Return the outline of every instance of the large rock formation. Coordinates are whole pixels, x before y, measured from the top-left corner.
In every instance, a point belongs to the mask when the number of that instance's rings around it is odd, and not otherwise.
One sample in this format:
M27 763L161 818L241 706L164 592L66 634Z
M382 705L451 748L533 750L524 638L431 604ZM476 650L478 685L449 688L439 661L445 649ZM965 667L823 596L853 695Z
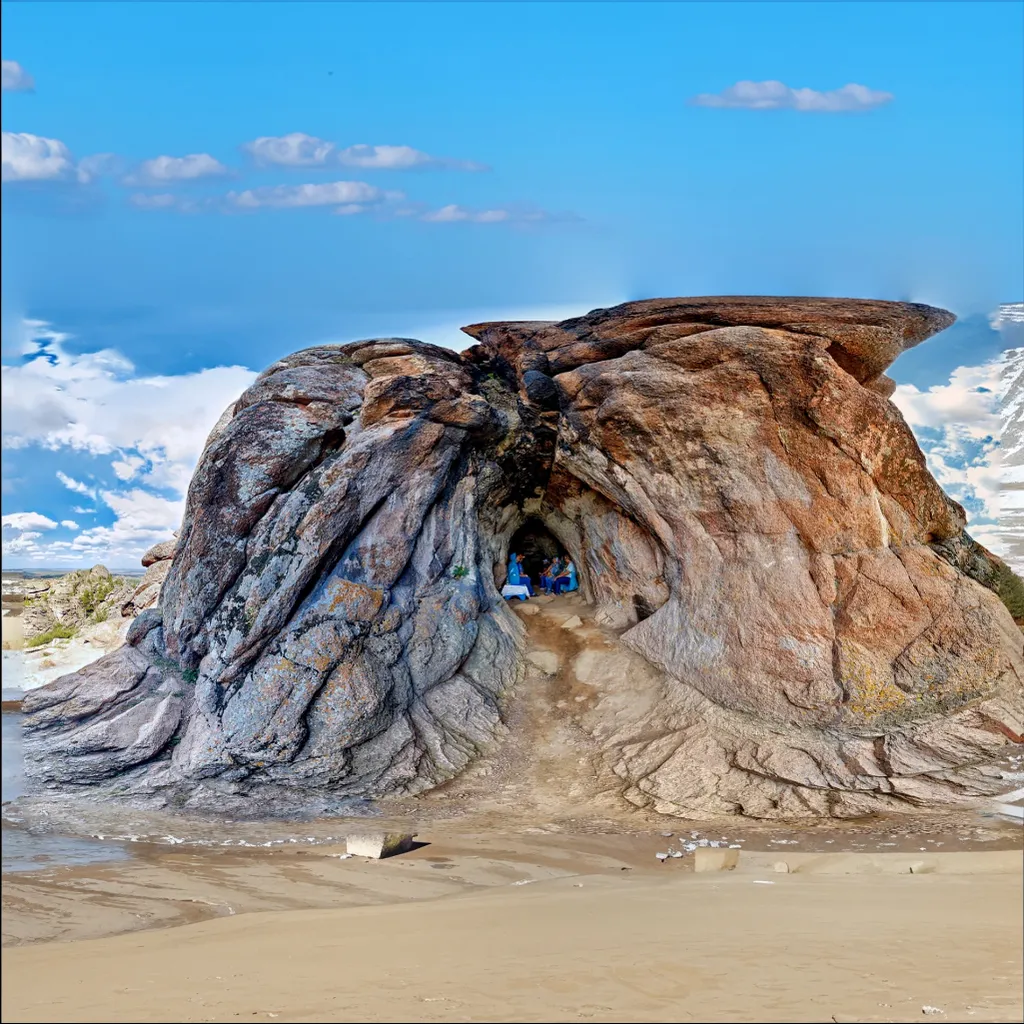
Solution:
M34 581L37 590L30 603L26 603L23 619L23 631L30 644L33 638L50 635L57 626L65 630L58 635L66 636L107 620L117 609L132 591L135 581L128 577L112 575L104 565L97 565L89 569L73 570L62 576L51 579Z
M629 713L611 712L593 731L627 801L670 813L737 813L759 816L836 815L973 798L996 788L986 764L1024 730L1021 630L971 567L986 559L964 534L964 511L941 492L890 395L885 369L899 353L952 323L950 313L914 304L822 299L722 298L639 301L560 323L491 323L465 328L480 343L461 355L412 340L386 339L300 351L268 368L215 427L193 479L177 547L159 604L135 620L126 648L27 697L30 770L48 784L191 807L219 807L244 797L261 807L329 806L345 798L420 792L456 774L494 740L521 672L523 627L498 595L511 536L529 518L543 525L574 556L585 594L624 656L650 676L653 699Z
M164 582L169 571L178 543L176 536L168 540L153 545L142 557L141 562L146 571L141 579L121 606L121 616L133 618L157 603Z

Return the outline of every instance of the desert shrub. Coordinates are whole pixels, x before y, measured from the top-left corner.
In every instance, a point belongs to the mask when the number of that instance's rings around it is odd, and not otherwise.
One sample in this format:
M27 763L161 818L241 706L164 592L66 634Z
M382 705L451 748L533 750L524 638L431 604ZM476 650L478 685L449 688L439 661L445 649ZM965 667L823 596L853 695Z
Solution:
M74 637L76 630L72 627L58 623L49 629L26 640L26 646L31 648L44 645L55 639L65 639Z
M87 616L92 616L103 602L113 591L116 585L115 577L107 577L80 589L77 596L80 604Z

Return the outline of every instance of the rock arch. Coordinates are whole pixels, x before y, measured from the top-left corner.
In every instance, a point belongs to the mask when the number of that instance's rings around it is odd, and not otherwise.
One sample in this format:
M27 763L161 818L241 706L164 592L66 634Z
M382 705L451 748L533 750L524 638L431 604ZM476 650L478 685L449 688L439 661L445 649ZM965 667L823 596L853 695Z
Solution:
M27 698L30 771L46 784L173 805L337 808L343 800L420 792L458 773L494 740L522 670L522 626L499 596L497 575L516 529L537 518L577 561L586 597L627 656L660 679L659 702L646 718L597 730L626 800L670 813L833 814L970 799L996 786L986 765L1023 726L1021 632L983 581L996 562L964 533L964 511L941 492L889 395L885 368L899 352L953 322L950 314L921 305L857 300L725 298L653 300L629 304L560 323L479 324L465 329L479 344L462 354L402 338L305 349L269 367L217 425L193 478L174 560L156 608L137 618L125 648Z

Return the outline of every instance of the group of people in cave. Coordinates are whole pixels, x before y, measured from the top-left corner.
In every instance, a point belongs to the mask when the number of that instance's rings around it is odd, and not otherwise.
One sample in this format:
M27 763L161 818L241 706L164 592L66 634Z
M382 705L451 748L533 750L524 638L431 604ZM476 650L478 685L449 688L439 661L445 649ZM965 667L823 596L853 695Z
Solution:
M576 568L571 558L558 555L545 562L539 577L539 585L544 593L556 595L576 590L578 586ZM533 583L524 566L524 555L512 552L509 559L506 583L506 588L525 588L527 595L519 594L515 596L525 597L536 596Z

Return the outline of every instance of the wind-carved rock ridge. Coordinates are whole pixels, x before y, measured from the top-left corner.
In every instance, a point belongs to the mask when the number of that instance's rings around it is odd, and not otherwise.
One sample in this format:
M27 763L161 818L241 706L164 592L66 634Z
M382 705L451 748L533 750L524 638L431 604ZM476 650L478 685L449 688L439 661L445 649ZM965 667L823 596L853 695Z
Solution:
M991 761L1024 730L1022 633L996 596L963 570L992 560L964 534L965 514L936 484L908 427L890 401L885 369L900 352L952 323L951 314L921 305L855 300L734 297L635 302L560 323L480 324L464 329L480 343L461 354L416 341L388 339L306 349L270 366L217 424L197 468L159 607L138 616L126 647L26 698L29 769L40 785L187 808L337 809L354 800L420 793L456 775L496 741L523 668L523 627L499 595L510 541L527 520L550 532L574 559L599 624L618 636L616 656L651 691L631 715L594 708L587 722L627 802L671 814L846 815L976 799L1000 787Z

